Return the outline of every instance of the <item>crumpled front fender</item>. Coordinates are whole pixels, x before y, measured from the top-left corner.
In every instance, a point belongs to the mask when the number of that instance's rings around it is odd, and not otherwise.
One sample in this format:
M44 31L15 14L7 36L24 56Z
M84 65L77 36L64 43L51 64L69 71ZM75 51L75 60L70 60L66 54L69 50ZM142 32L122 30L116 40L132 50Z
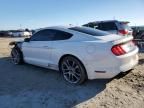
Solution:
M13 41L9 43L10 46L14 46L19 48L20 50L23 42L19 42Z

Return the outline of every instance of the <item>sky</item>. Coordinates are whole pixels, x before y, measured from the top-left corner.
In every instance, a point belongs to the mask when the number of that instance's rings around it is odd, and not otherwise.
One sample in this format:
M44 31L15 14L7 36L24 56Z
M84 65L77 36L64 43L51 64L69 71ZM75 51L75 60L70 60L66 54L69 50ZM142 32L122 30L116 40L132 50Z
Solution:
M51 26L60 25L70 25L68 24L76 25L80 25L93 21L110 20L114 19L122 21L130 21L130 25L144 25L144 0L0 0L0 30L18 29L22 28L26 28L33 29Z

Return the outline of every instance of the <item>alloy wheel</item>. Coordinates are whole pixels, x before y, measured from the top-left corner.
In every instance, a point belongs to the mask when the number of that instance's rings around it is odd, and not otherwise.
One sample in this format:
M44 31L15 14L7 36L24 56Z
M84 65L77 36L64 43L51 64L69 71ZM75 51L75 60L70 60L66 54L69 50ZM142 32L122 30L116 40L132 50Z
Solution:
M19 64L20 60L20 56L19 52L15 49L14 48L11 54L12 62L15 64Z
M77 83L81 80L81 71L82 71L80 66L78 62L77 64L77 61L70 59L68 59L62 62L62 69L61 67L63 74L64 77L68 82L76 84Z

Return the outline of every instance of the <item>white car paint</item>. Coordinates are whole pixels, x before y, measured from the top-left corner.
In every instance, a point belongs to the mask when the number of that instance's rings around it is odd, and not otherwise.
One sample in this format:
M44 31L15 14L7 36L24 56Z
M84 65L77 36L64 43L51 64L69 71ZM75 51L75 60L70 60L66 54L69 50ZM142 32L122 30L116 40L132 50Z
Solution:
M37 41L23 42L22 46L22 50L25 62L28 63L47 68L58 70L58 65L61 58L63 56L68 54L76 57L83 63L87 73L89 79L107 78L111 78L115 76L121 72L124 72L129 70L133 68L138 62L138 50L137 46L133 46L133 50L123 55L119 56L114 55L111 50L111 49L114 45L119 43L128 42L132 40L132 38L125 37L117 35L112 34L104 36L93 36L83 33L68 29L69 27L58 26L56 27L49 27L44 29L52 29L64 31L73 34L73 35L70 39L66 40L52 41Z

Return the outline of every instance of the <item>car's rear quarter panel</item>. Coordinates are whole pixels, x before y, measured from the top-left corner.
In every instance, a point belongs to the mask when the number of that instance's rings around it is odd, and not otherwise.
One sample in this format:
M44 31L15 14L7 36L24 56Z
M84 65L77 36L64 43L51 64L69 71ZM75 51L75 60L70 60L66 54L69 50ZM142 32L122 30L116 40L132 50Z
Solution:
M116 70L116 69L119 65L119 63L111 52L111 43L109 43L101 41L76 41L67 42L61 41L63 42L58 41L60 42L53 42L53 45L51 45L55 48L52 52L52 60L54 63L52 64L58 64L60 59L63 55L68 55L66 54L72 55L78 58L84 65L86 69L88 76L89 79L102 78L112 77L110 76L112 75L106 76L102 74L96 73L93 71L109 71L113 72L110 74L117 74ZM114 73L115 71L116 73Z

